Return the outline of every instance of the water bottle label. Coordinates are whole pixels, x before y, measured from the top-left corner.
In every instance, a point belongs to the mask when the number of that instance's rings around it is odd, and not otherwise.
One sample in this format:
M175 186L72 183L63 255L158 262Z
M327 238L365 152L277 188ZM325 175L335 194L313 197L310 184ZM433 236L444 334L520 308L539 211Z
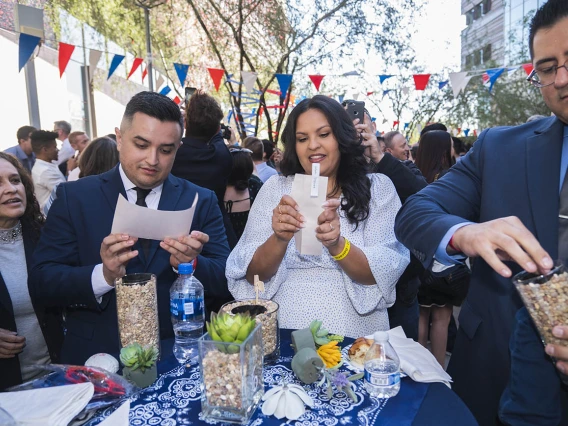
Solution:
M400 381L400 373L398 372L387 375L382 375L374 374L366 370L365 369L364 376L364 380L369 383L373 385L382 386L390 386L398 384Z
M204 309L204 302L203 298L179 298L177 299L172 299L170 303L170 309L171 315L180 321L193 320L203 319Z

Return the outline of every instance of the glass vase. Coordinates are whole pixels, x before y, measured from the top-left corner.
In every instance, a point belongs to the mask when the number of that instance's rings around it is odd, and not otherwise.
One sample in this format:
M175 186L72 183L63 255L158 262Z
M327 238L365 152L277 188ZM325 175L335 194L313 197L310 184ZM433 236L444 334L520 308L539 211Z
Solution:
M115 279L115 284L117 304L118 326L120 343L121 347L125 347L133 343L137 343L143 346L154 346L160 354L160 341L157 296L157 284L155 275L148 273L138 273L134 274L128 274L121 278Z
M243 424L249 421L257 407L264 393L263 374L263 347L261 326L257 325L245 341L241 343L213 341L208 332L198 339L199 358L201 375L202 391L201 403L203 417L212 420Z

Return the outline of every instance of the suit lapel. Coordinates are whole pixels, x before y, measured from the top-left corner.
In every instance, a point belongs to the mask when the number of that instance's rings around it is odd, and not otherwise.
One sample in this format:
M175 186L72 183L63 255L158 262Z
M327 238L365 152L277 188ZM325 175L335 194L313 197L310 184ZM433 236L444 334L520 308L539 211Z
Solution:
M558 224L560 167L563 133L563 124L559 119L543 121L544 126L535 132L534 136L527 138L526 145L526 159L529 199L536 231L536 236L542 246L553 258L557 258L558 244Z
M160 199L158 210L174 211L177 205L181 195L182 189L178 183L172 179L171 173L164 182ZM147 269L153 258L159 246L159 241L153 240L152 241L149 252L148 260L145 263L146 270Z
M111 209L114 213L118 199L117 193L122 194L128 200L126 192L120 176L119 166L118 164L115 168L99 176L102 181L103 181L103 185L101 185L102 190L109 205Z

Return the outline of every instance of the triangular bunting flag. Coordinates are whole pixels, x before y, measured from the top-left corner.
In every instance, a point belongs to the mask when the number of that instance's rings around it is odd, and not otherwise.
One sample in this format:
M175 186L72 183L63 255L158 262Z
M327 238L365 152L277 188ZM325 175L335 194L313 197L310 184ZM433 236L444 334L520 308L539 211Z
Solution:
M489 91L491 92L496 80L500 77L503 72L504 72L505 68L499 68L495 69L491 69L485 71L489 77Z
M367 92L367 96L369 96L375 93L371 91L372 92Z
M60 74L60 78L61 78L67 66L75 48L75 46L67 43L59 42L59 53L58 62Z
M148 66L144 67L142 74L142 82L144 82L144 80L147 75L148 71L148 67L146 67Z
M135 58L133 62L132 67L128 75L127 80L129 79L142 63L143 62L143 58Z
M351 71L343 74L342 76L359 76L360 74L355 70L353 71Z
M218 92L221 82L222 78L225 73L224 69L207 68L212 79L217 92Z
M520 66L513 66L515 67L511 67L507 68L508 76L510 76L520 68Z
M164 95L166 95L170 93L171 92L171 88L167 85L165 87L160 90L159 94Z
M358 92L357 94L354 94L353 97L354 100L358 100L359 96Z
M445 81L439 82L438 85L440 90L444 88L449 82L449 80L447 80Z
M35 49L39 43L41 39L38 37L22 33L20 33L19 40L19 72L24 67L32 55Z
M309 75L310 80L311 80L315 87L318 92L322 81L324 77L324 75Z
M156 85L156 89L159 89L162 85L164 83L164 79L162 75L159 75L157 79Z
M245 71L241 71L241 76L247 92L252 92L257 78L257 73L255 72Z
M387 79L393 77L393 75L379 75L380 82L381 84Z
M474 129L473 134L475 136L477 136L477 130Z
M282 92L282 97L286 98L287 92L291 84L292 78L293 76L290 74L275 74L275 76L278 82L280 87L280 91Z
M410 123L406 122L408 123L404 123L404 130L405 130L409 127Z
M116 70L120 63L124 60L125 56L117 54L115 54L111 62L107 78L107 81L111 77Z
M453 91L454 97L457 97L465 88L469 82L472 77L468 75L468 71L464 72L451 73L449 74L450 82Z
M345 97L345 95L339 95L338 97L339 103L343 103L343 101Z
M530 75L534 68L533 64L531 63L525 63L527 64L523 64L522 67L527 75L527 76Z
M173 100L178 106L181 102L181 99L176 95L174 99Z
M90 79L91 83L94 76L97 65L102 55L102 52L97 50L92 50L91 48L89 55L89 63Z
M174 67L179 80L180 80L180 84L183 88L185 85L185 81L188 73L189 65L184 64L174 63Z
M399 126L399 121L394 121L393 124L393 128L397 126L398 124Z
M386 90L383 90L383 97L391 91L390 89Z
M431 75L429 74L414 74L413 76L415 84L416 90L425 90L426 87L429 81Z
M411 90L407 87L403 87L405 88L402 88L402 93L406 95L408 95L410 91Z
M467 137L470 131L470 129L464 129L464 133L466 137Z
M460 134L462 129L458 127L457 130L457 135L459 135Z

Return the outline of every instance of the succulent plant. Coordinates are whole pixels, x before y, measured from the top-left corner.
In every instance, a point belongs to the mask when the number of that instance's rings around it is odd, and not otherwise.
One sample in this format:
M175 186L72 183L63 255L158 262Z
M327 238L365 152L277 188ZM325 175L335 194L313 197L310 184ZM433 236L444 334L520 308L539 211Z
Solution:
M310 329L312 333L315 342L317 346L321 346L326 344L330 342L330 338L328 336L329 332L326 328L321 328L323 322L319 320L314 320L310 325Z
M151 368L155 363L158 357L158 350L152 346L143 347L137 343L133 343L121 349L120 354L120 359L124 366L133 371L139 369L144 373L146 369Z
M213 341L241 344L247 338L254 329L256 325L255 319L246 314L238 314L232 315L225 313L216 314L212 311L211 316L211 322L206 322L206 328ZM235 353L239 351L239 346L235 345L219 345L218 347L222 352Z

